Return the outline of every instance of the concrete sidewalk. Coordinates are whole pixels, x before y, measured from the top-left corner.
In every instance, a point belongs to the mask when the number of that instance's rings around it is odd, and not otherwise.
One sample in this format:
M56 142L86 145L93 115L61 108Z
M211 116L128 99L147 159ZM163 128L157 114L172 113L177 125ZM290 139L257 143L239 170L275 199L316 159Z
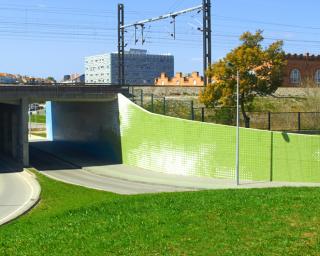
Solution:
M195 190L216 189L238 189L261 188L290 187L320 187L320 183L305 183L283 182L257 181L242 181L240 185L237 187L235 180L225 179L217 179L206 177L183 176L150 171L145 169L120 164L118 165L99 166L87 167L82 168L90 173L91 173L105 177L113 178L121 180L151 184L187 188Z
M36 142L47 141L47 138L39 136L33 134L29 134L28 137L30 142Z
M15 219L29 211L39 200L40 196L41 189L39 184L36 179L35 175L25 170L22 172L14 172L0 173L0 183L1 187L0 192L0 225L5 224Z
M102 161L79 149L72 150L57 144L34 143L31 148L31 163L40 171L44 174L52 178L69 183L91 188L122 194L135 194L200 190L231 189L265 188L280 187L320 187L320 183L295 183L285 182L255 181L241 181L241 185L237 186L235 180L225 179L216 179L208 177L204 177L184 176L151 171L141 168L120 164L110 164L106 161Z

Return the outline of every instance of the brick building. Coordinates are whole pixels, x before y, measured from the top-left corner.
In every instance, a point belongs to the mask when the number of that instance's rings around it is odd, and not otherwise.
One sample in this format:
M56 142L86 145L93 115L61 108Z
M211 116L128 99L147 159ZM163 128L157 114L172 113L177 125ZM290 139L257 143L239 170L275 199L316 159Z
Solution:
M287 54L286 59L287 63L285 67L282 87L301 87L303 82L308 80L313 82L320 88L320 55L311 55L308 53L306 54ZM160 86L202 86L204 85L203 78L199 74L199 72L193 72L191 75L185 76L180 72L170 79L165 73L161 73L160 77L155 79L155 85Z
M168 77L166 73L161 73L161 75L160 77L155 79L155 85L158 86L202 86L204 85L204 81L202 76L199 75L199 72L193 72L192 74L185 76L180 72L178 72L174 77L170 78Z
M283 85L285 87L297 87L301 86L301 82L308 80L312 80L320 87L320 55L316 56L308 53L304 55L302 54L299 55L295 54L287 54L286 56L287 64L285 68L284 80Z

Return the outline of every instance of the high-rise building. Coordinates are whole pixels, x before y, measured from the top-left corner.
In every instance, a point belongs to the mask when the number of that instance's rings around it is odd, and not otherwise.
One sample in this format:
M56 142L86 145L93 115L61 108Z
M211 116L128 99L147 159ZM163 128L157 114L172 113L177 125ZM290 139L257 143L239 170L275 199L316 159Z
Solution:
M152 85L154 84L154 80L164 72L170 76L174 76L174 56L169 54L158 55L154 54L148 54L146 50L135 49L131 49L125 53L125 80L126 84L139 85L147 84ZM85 58L85 79L86 83L101 83L118 84L118 53L109 53L106 54L91 56Z

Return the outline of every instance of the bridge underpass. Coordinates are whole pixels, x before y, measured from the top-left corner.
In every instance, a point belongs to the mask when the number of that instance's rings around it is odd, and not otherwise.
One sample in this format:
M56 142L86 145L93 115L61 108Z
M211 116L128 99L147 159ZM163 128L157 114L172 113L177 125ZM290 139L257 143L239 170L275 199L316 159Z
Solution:
M121 153L118 105L117 97L118 93L129 94L127 89L98 86L76 87L36 86L0 86L0 102L15 106L13 112L18 114L19 123L17 123L19 136L12 148L19 148L17 155L12 154L13 150L7 150L15 162L19 163L24 166L28 166L31 159L30 164L52 178L89 187L125 194L147 193L165 191L189 190L188 189L152 183L148 184L139 181L143 177L139 176L138 181L130 181L120 178L112 178L103 174L108 170L119 174L121 168L125 171L132 172L132 167L118 165L121 161ZM49 140L41 142L28 142L28 107L30 103L49 102L47 106L48 136ZM14 143L9 132L5 132L3 138L2 144ZM2 130L10 130L12 125L5 124ZM91 166L99 169L95 169L99 174L91 172ZM10 123L7 119L4 123Z
M0 85L0 100L5 99L17 102L20 124L19 136L13 149L20 144L17 157L11 152L12 158L25 166L29 166L29 158L31 164L44 174L52 178L67 182L92 188L104 190L122 194L135 194L160 192L183 191L205 188L212 188L213 184L204 182L204 180L184 178L180 176L175 177L168 174L158 173L143 169L122 164L118 93L126 95L129 91L119 88L87 88L69 87L63 88L51 86L47 88L41 86L37 88L31 87L10 87L5 90ZM37 102L47 102L47 123L48 141L28 142L28 104ZM3 141L13 143L12 136L7 132ZM4 126L4 130L10 129Z
M150 193L155 192L184 191L202 189L232 188L236 186L232 180L213 179L206 177L192 177L156 172L162 170L163 166L159 166L157 170L149 166L145 167L151 170L121 164L121 147L124 146L125 153L133 138L142 141L148 130L139 130L143 118L134 118L136 106L129 107L131 102L121 96L122 100L118 101L118 93L127 94L120 88L110 90L110 88L60 88L52 86L47 88L21 87L10 87L7 92L0 85L1 118L1 149L2 155L9 156L25 166L29 165L29 152L31 157L31 164L48 176L62 181L93 188L124 194ZM32 142L29 149L28 132L28 104L40 101L48 101L47 109L48 133L49 140L42 142ZM159 143L142 149L141 153L135 153L137 159L144 157L163 155L168 167L172 164L164 154L170 155L170 151L156 153L155 149L159 148ZM134 132L122 139L123 145L121 145L119 110L119 101L123 125L128 121L129 117L136 122ZM259 187L263 186L250 183L242 187ZM281 183L272 183L276 186L288 185ZM158 128L158 122L153 121L153 125ZM122 133L129 127L122 126ZM174 157L180 157L181 151ZM140 166L128 162L124 162L136 166ZM161 125L162 118L158 117ZM142 110L140 112L150 116ZM153 134L149 140L153 141ZM0 167L2 159L0 154ZM149 131L155 131L152 127ZM268 182L265 186L271 186Z
M25 101L19 100L14 101L0 101L0 158L6 158L15 160L15 162L21 164L25 162L27 165L28 161L27 156L28 155L27 148L27 113L23 110L27 109L27 105Z
M114 86L100 86L96 85L84 86L19 86L15 85L5 86L0 85L0 162L2 157L8 157L16 163L22 166L29 166L28 116L28 106L32 103L49 101L48 108L49 111L48 120L53 122L48 125L50 142L41 145L60 152L65 151L73 152L77 149L85 150L83 152L96 152L97 159L101 159L108 156L113 161L121 161L121 156L119 156L117 150L121 145L117 146L118 141L114 138L117 133L117 106L115 105L118 93L127 94L128 89ZM114 137L111 139L109 133Z
M93 102L84 101L68 102L51 101L46 103L47 141L30 142L31 164L36 165L39 158L40 151L48 153L58 158L74 164L74 165L83 167L87 165L96 165L117 164L122 162L121 155L120 129L118 103L117 99L112 100ZM45 168L51 168L49 165Z

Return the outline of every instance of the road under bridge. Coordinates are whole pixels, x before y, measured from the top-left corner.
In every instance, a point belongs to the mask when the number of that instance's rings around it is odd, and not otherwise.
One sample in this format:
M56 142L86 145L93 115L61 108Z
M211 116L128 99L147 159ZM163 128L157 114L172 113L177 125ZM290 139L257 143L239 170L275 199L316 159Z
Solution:
M28 117L29 104L36 102L48 102L48 112L47 114L49 138L58 142L71 146L88 148L95 147L105 148L101 154L109 150L114 152L118 142L112 134L119 132L119 121L117 101L117 93L128 94L128 89L117 86L95 85L81 86L59 85L24 86L22 85L0 85L0 154L13 159L23 167L29 165Z

